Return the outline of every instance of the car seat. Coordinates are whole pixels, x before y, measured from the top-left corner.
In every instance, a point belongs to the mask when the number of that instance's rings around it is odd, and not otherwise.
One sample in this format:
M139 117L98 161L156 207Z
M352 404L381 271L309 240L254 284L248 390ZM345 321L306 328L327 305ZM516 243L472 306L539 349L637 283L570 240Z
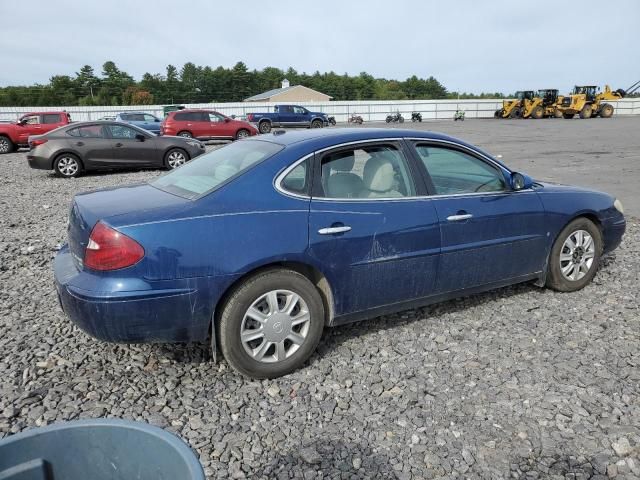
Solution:
M363 179L364 181L364 189L362 193L362 198L388 198L403 197L402 193L394 189L396 183L393 163L389 157L387 152L370 152L371 158L368 159L364 167Z
M352 172L355 162L355 157L353 151L344 152L344 156L331 161L323 166L323 177L326 196L332 198L358 198L364 188L364 183L361 177Z

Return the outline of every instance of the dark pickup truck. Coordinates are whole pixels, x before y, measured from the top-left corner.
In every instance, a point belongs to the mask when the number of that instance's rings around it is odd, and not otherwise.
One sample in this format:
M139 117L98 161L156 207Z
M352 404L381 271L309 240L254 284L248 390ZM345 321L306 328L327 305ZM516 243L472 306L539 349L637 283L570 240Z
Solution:
M71 123L71 116L66 112L52 112L35 112L24 114L15 122L0 123L0 154L9 153L21 146L27 146L29 137L35 135L41 135L61 126Z
M257 124L260 133L269 133L273 127L311 128L320 128L328 125L328 118L326 114L319 112L312 112L301 106L293 105L275 105L273 113L251 113L247 115L247 121Z

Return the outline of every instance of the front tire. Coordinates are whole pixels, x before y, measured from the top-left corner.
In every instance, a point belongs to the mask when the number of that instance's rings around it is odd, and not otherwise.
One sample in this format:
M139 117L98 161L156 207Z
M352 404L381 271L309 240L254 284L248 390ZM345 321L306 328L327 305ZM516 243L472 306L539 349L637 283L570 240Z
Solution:
M584 105L580 112L579 113L579 117L582 119L587 119L591 118L593 111L591 105Z
M323 122L319 120L313 120L311 123L311 128L322 128L323 126Z
M266 271L249 279L233 292L224 306L219 321L219 336L222 353L231 367L246 376L257 379L274 378L287 374L299 368L314 352L320 340L324 326L324 309L322 300L315 286L304 276L294 271L277 269Z
M0 154L7 154L13 152L15 149L15 144L13 143L11 139L6 136L2 135L0 135Z
M55 160L54 165L54 170L57 176L65 178L70 178L77 177L81 172L82 168L80 160L76 155L66 153L61 155Z
M544 108L540 106L536 106L538 107L535 107L533 111L532 110L531 118L536 119L542 119L544 116Z
M193 138L193 135L188 131L180 131L177 136L179 136L185 138Z
M177 168L185 163L189 160L188 154L183 150L179 148L171 148L165 155L164 162L167 169L171 170Z
M575 114L569 113L563 113L562 115L564 119L571 119L573 118Z
M593 278L597 270L602 252L603 245L601 232L597 226L587 218L581 217L568 224L560 233L556 239L550 254L547 280L546 285L555 290L563 292L571 292L584 288Z

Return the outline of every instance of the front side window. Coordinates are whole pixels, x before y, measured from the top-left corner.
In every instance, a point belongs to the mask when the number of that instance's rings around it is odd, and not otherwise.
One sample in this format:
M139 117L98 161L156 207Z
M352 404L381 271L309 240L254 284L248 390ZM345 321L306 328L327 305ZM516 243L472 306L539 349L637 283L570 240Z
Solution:
M102 125L85 125L77 128L73 128L67 131L67 134L74 137L95 138L104 138L104 134L103 132Z
M40 120L39 115L33 115L29 116L26 116L21 119L23 124L30 125L40 124Z
M208 114L209 118L209 121L213 123L217 123L224 122L224 117L221 115L213 112L209 112Z
M446 195L502 191L506 190L506 184L504 176L500 170L484 161L469 154L450 148L428 145L417 145L416 150L431 178L436 194L441 195Z
M115 139L135 139L139 132L131 128L121 125L108 125L107 127L109 130L111 137Z
M189 162L181 167L162 176L150 183L154 187L188 199L194 199L207 194L215 190L260 162L274 155L282 149L282 145L264 141L244 141L233 143L205 154ZM265 182L273 181L265 178Z
M154 122L158 119L152 115L148 114L144 114L144 121L149 122Z
M410 174L408 163L402 152L395 145L367 145L353 147L324 155L321 164L321 181L324 198L359 199L392 198L410 197L415 195L415 186Z
M303 107L295 106L294 108L293 106L294 112L294 113L299 114L305 114L308 112Z

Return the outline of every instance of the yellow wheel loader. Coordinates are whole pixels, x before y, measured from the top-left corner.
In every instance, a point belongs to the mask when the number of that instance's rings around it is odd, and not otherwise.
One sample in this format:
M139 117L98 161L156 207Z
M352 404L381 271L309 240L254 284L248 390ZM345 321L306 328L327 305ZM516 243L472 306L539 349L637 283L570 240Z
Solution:
M524 103L525 99L530 101L534 98L535 92L533 91L518 91L515 95L515 99L503 101L503 107L495 111L494 116L496 118L521 118L523 114Z
M640 88L640 80L626 90L620 89L612 91L608 84L603 91L597 92L598 86L576 86L570 96L564 98L559 109L565 119L571 119L577 114L583 119L595 117L599 116L603 118L608 118L612 116L614 112L614 107L605 101L612 101L619 100L632 93Z
M532 100L524 100L524 104L522 112L522 118L529 118L538 119L546 117L556 116L557 108L563 97L558 95L558 89L540 89Z

